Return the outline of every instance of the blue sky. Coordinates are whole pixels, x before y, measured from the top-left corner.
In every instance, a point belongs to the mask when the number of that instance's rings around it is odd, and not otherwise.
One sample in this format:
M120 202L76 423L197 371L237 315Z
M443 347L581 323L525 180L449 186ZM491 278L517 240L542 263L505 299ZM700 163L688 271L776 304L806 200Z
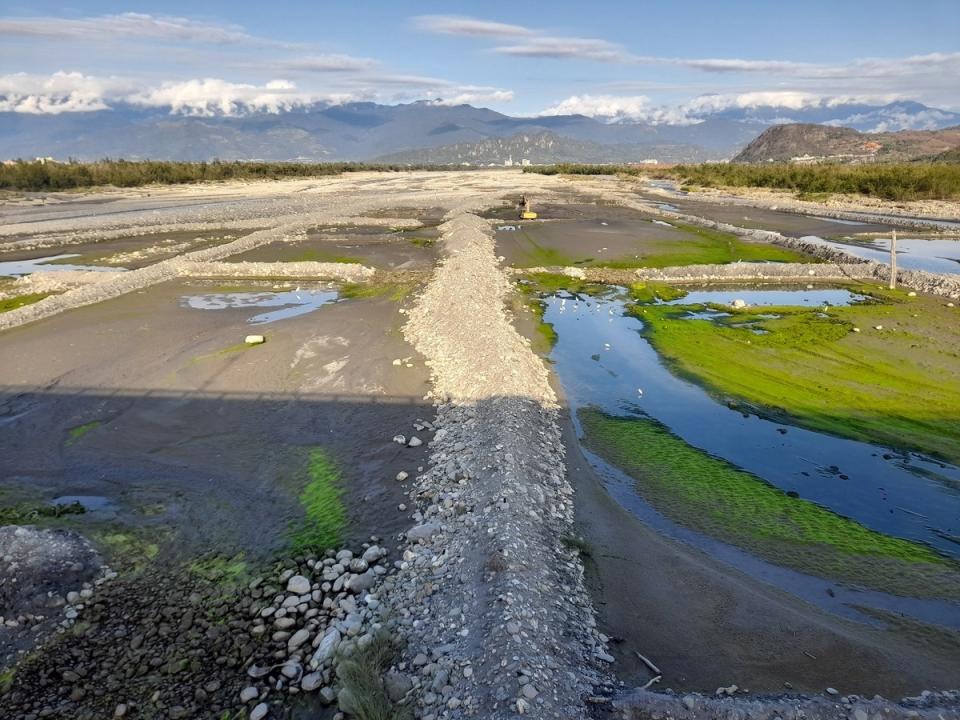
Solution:
M944 108L960 109L960 4L957 0L790 2L662 0L598 2L342 2L71 2L0 2L0 108L31 112L90 111L119 100L201 114L257 109L277 110L319 100L339 102L362 99L388 103L435 98L447 103L468 102L516 115L570 112L673 123L702 108L778 103L789 108L836 98L913 99Z

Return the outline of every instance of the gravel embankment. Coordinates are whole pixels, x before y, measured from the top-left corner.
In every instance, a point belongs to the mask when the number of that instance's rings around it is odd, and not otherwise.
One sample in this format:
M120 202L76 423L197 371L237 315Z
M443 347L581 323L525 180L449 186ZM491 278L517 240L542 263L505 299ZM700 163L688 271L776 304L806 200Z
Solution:
M955 223L960 213L960 203L954 200L928 200L897 202L868 196L834 195L825 201L799 200L787 191L762 188L742 188L726 187L721 189L702 188L689 198L722 205L735 205L764 208L776 211L869 223L877 222L880 216L884 224L919 229L944 229L944 222ZM674 184L675 190L671 191L645 184L645 190L653 194L661 195L668 200L675 197L680 185Z
M717 282L821 283L875 278L870 269L866 264L855 264L755 263L739 262L729 264L697 265L661 268L620 269L596 267L538 267L514 269L513 274L520 276L545 272L563 274L573 278L597 283L626 285L640 281L656 281L674 284L693 284Z
M692 215L663 210L648 203L639 202L619 195L610 195L620 204L671 220L696 225L734 234L746 238L804 252L826 261L843 265L864 265L862 277L888 281L890 276L890 267L884 264L866 260L840 250L801 239L787 237L774 231L742 228L734 225ZM897 284L915 291L948 297L952 299L960 298L960 276L898 269L897 274Z
M890 279L891 268L885 264L864 260L846 252L800 239L781 237L773 241L781 246L802 251L830 262L850 264L857 262L868 272L870 278L886 282ZM954 299L960 298L960 276L923 271L898 269L896 277L898 285L920 292L947 297Z
M181 275L193 277L220 278L274 278L317 279L356 282L368 280L376 273L375 269L356 263L292 262L283 263L275 262L191 262L182 268Z
M14 327L50 316L66 310L96 303L178 277L186 271L193 263L215 261L280 239L303 229L290 225L255 232L228 243L211 248L195 251L142 268L125 272L111 273L108 279L92 284L81 286L0 315L0 330Z
M124 272L110 273L108 278L87 278L92 281L73 288L61 294L48 297L36 303L0 314L0 331L57 314L62 311L96 303L182 276L216 270L218 261L269 243L302 236L307 230L320 224L351 224L360 219L324 213L320 208L268 229L259 230L227 243L191 252L141 268ZM310 270L309 276L327 277L333 279L347 279L347 275L361 279L372 275L373 271L357 266L334 263L317 263ZM279 266L269 271L271 276L285 272L293 273L294 270L284 271ZM394 220L381 218L364 218L381 223ZM251 271L261 272L256 263L250 263ZM243 264L237 263L236 267L241 277Z
M597 628L578 556L561 541L572 532L573 492L565 477L556 399L548 380L548 371L511 324L504 305L512 283L498 265L488 224L474 215L458 215L441 227L444 258L412 309L404 333L431 367L438 411L429 468L416 478L409 495L418 508L392 587L383 598L394 614L393 626L407 643L405 670L413 675L419 716L506 718L524 713L536 717L585 718L584 699L605 676L601 667L612 660Z

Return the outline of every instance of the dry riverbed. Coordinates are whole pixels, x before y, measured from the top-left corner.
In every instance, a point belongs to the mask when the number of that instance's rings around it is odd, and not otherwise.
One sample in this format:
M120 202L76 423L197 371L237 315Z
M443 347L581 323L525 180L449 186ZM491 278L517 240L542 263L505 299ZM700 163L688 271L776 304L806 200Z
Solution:
M499 172L356 174L341 178L66 194L10 200L1 207L0 261L31 261L72 253L58 262L127 268L115 272L40 271L1 283L0 418L5 440L0 456L0 706L10 717L104 718L457 717L713 717L745 692L842 692L893 696L957 687L949 635L911 636L838 618L651 527L622 508L582 452L556 376L530 346L548 352L534 303L518 295L515 275L533 266L574 266L555 283L583 282L586 273L650 273L677 264L817 261L806 249L668 218L628 185ZM739 705L740 717L837 717L883 710L853 696ZM957 695L936 693L903 705L887 704L884 717L957 716ZM510 208L521 193L535 199L544 222L517 223ZM738 217L703 204L683 212L736 225ZM802 235L775 215L746 227ZM659 675L659 687L696 695L628 693ZM736 682L725 702L705 697Z

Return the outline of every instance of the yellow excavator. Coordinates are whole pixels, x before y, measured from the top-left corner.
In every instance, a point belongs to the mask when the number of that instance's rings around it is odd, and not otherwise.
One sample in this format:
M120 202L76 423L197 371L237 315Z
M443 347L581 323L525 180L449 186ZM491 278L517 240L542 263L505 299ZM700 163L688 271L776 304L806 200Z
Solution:
M519 218L527 220L535 219L538 217L537 213L533 212L531 204L525 196L521 196L518 206Z

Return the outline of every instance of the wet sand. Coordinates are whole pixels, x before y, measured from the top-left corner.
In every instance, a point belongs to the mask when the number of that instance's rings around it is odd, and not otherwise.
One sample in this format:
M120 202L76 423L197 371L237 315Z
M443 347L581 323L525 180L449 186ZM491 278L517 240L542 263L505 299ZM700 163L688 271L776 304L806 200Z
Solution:
M171 556L211 551L267 556L281 547L289 524L303 514L296 499L305 482L306 455L313 446L328 450L340 464L351 521L350 539L395 533L409 522L396 508L403 495L393 478L399 470L414 470L424 453L390 442L396 432L410 433L414 421L433 412L422 399L427 387L427 371L400 337L398 304L382 299L343 301L294 318L251 327L246 320L263 309L199 310L181 307L182 295L217 291L215 284L177 282L85 307L5 333L0 349L0 366L5 367L1 409L5 438L0 468L6 490L38 502L66 495L103 496L118 506L114 516L91 513L75 517L80 531L90 521L103 533L111 528L145 528L162 539ZM268 343L254 347L242 346L245 334L264 333ZM392 366L394 357L413 357L413 368ZM76 440L69 431L90 423L99 423Z
M0 241L0 262L38 259L61 254L77 255L61 262L84 265L101 265L133 269L145 266L187 252L228 242L246 233L238 231L217 232L175 232L150 234L97 242L86 242L48 247L5 249L5 244Z
M735 204L724 204L689 198L637 193L644 200L665 206L661 209L669 210L669 206L677 207L681 213L699 216L749 229L758 229L775 231L790 237L799 237L814 235L826 238L836 238L864 233L890 233L895 227L879 223L858 223L842 222L789 212Z
M357 262L370 267L393 270L420 270L432 267L436 260L437 254L434 244L437 234L435 227L396 233L385 233L383 228L377 227L375 231L361 234L316 232L310 233L306 239L276 242L230 257L227 261L283 262L300 261L337 262Z
M499 227L515 227L515 230L496 230L497 254L504 256L508 264L518 266L556 265L614 262L641 263L645 255L681 250L684 243L697 238L689 232L656 221L655 217L630 209L612 206L578 205L553 205L537 208L543 220L525 221L505 220Z

